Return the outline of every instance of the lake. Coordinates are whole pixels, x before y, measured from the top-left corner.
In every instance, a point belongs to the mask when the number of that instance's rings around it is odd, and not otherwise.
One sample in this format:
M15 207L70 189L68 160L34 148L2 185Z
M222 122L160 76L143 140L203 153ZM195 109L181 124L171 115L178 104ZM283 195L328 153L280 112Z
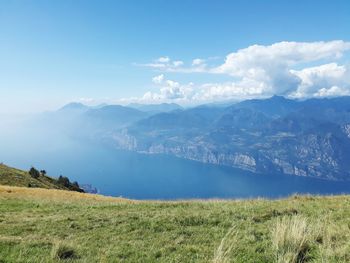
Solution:
M11 166L27 170L33 165L39 169L44 169L52 176L57 176L61 174L79 182L91 184L98 189L101 194L137 199L175 199L198 198L250 198L259 197L274 198L287 196L294 193L331 194L350 193L350 182L336 182L292 176L254 174L234 168L211 165L164 155L147 155L119 150L85 142L75 141L56 143L52 146L48 140L47 147L36 147L32 140L33 146L19 147L25 143L17 143L15 147L2 147L0 151L0 161Z

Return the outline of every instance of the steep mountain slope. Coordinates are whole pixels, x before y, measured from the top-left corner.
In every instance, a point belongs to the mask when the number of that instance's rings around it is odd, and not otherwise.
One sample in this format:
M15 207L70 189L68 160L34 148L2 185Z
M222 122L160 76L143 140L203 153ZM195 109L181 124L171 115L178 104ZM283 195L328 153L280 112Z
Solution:
M32 177L28 172L10 167L0 163L0 185L18 186L23 187L43 188L50 189L72 190L73 191L84 192L79 187L72 183L68 182L65 185L59 182L58 180L45 175L41 174L36 178Z
M236 167L259 173L279 173L336 180L350 180L350 97L327 99L316 99L301 101L297 101L275 96L269 99L244 101L225 108L212 107L204 106L177 112L157 114L137 122L122 130L114 133L110 142L121 148L147 153L163 153L198 161Z

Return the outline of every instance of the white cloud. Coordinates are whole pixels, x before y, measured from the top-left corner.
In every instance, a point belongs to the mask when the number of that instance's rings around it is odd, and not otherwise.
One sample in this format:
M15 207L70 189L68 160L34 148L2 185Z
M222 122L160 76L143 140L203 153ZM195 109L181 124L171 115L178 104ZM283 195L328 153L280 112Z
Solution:
M181 61L176 61L173 63L171 63L171 59L169 57L165 56L162 57L158 57L160 58L154 60L153 62L144 64L134 63L134 65L139 66L147 67L160 70L167 71L167 68L177 66L183 65L179 62L183 62Z
M162 57L159 57L157 60L157 62L163 63L167 63L170 62L170 58L166 56Z
M136 64L136 65L148 67L161 70L165 70L166 68L166 64L158 63L148 63L146 64Z
M214 73L218 73L227 74L236 77L250 79L264 83L268 89L266 92L285 95L296 89L301 83L301 79L290 71L291 67L297 65L321 60L322 59L336 59L342 56L343 52L350 49L350 43L342 41L331 41L329 42L313 42L309 43L299 42L280 42L269 46L255 45L249 47L227 55L225 62L221 65L211 70Z
M335 63L326 64L314 67L306 68L298 71L296 70L291 70L291 73L299 77L301 81L295 92L291 93L291 97L300 97L300 98L316 96L327 96L328 93L330 97L331 96L335 96L337 91L339 96L347 94L346 90L350 91L350 71L346 66Z
M196 59L192 61L195 63L191 66L185 66L185 63L181 60L176 60L172 61L169 57L161 57L150 63L142 64L135 63L137 64L134 65L140 66L147 67L161 71L166 72L174 72L185 73L200 72L204 72L206 71L205 66L206 68L205 60L200 59Z
M350 95L350 89L342 88L337 86L333 86L329 88L322 88L315 93L314 96L315 97L329 97Z
M281 42L270 45L254 45L238 50L227 55L225 60L220 66L213 66L211 60L196 58L187 67L182 60L173 61L166 57L162 57L151 63L142 65L166 72L189 73L199 72L206 74L221 74L231 76L233 80L222 83L210 83L198 85L181 84L171 80L165 80L164 75L160 75L153 78L153 82L161 85L159 92L144 94L148 98L185 100L192 101L207 101L231 99L241 99L253 97L264 97L276 94L299 98L344 95L350 94L350 67L339 63L340 59L346 51L350 50L350 42L338 40L325 42ZM312 64L317 66L306 66Z
M192 61L192 66L197 66L205 63L205 60L203 59L197 58Z
M246 80L236 83L237 82L215 83L210 83L202 85L197 89L198 92L194 95L193 99L195 100L207 102L212 101L219 101L233 99L244 99L256 97L260 97L264 96L263 89L264 91L264 86L260 83L253 82L250 80Z
M183 65L185 63L183 61L179 60L173 62L174 67L179 67Z
M160 75L153 77L152 80L153 83L158 84L162 83L164 79L164 74L160 74Z
M350 43L342 41L331 41L327 42L312 42L308 43L304 42L281 42L270 45L269 46L255 45L249 47L227 55L225 63L213 70L214 72L225 73L235 76L246 76L250 71L267 69L265 68L268 67L267 71L273 70L281 66L285 67L294 65L298 63L302 63L315 61L327 58L338 58L342 56L343 52L350 49Z
M153 78L153 82L159 86L159 92L153 92L149 91L139 98L122 99L123 102L131 102L151 103L170 102L174 102L186 104L201 103L231 99L240 98L250 98L263 96L264 87L259 83L254 83L249 80L243 80L238 83L233 82L221 83L209 83L196 86L191 82L183 84L173 80L165 79L165 75L161 74Z
M175 81L171 80L164 80L160 83L160 87L159 92L146 92L142 97L137 100L139 101L149 103L167 102L172 101L187 102L191 100L192 94L193 93L192 84L182 85L179 83Z

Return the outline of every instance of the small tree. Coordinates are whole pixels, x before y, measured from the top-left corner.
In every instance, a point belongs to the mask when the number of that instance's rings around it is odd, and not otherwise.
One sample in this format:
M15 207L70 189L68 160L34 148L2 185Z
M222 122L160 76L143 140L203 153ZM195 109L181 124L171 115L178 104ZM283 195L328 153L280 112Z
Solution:
M68 178L64 176L60 175L58 179L58 183L66 187L69 187L70 186L70 182Z
M40 172L44 177L47 173L46 170L41 170Z
M84 192L84 190L80 188L78 182L74 181L75 182L70 182L69 178L64 176L60 175L57 181L58 183L59 184L71 190L80 192Z
M33 167L31 167L29 171L30 176L34 178L39 178L40 174L40 172L36 169Z

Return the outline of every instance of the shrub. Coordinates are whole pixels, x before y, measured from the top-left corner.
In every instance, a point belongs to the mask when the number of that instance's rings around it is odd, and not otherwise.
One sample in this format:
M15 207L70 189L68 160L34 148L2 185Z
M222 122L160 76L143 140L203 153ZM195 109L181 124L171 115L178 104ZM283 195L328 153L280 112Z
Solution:
M75 187L80 188L80 187L77 181L75 181L71 184Z
M74 181L76 182L71 183L68 177L67 177L60 175L57 181L58 183L59 184L69 189L70 190L81 192L84 192L84 190L80 188L78 182Z
M64 176L60 175L58 179L58 183L68 188L70 186L70 182L68 178Z
M40 172L36 169L33 167L31 167L29 171L30 176L34 178L39 178L40 174Z

